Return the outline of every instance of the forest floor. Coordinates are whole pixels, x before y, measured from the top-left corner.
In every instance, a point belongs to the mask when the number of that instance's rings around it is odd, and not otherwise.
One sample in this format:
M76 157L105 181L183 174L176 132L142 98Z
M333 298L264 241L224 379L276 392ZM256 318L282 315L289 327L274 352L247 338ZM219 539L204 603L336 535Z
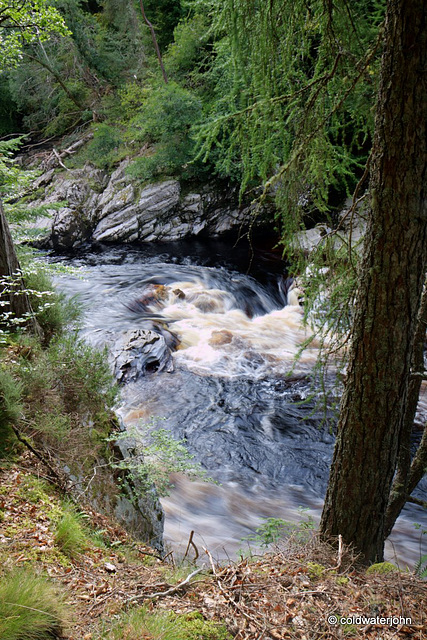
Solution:
M85 532L84 542L74 549L67 549L59 543L58 524L69 505L44 477L45 469L27 452L19 460L0 466L0 578L5 579L10 571L22 567L47 577L63 594L68 612L62 638L72 640L261 640L364 638L373 640L397 638L427 639L427 582L408 572L384 570L389 564L369 573L357 565L357 559L345 549L342 554L317 542L315 535L303 544L297 540L279 545L265 555L254 555L226 565L217 565L207 549L203 567L190 564L175 566L171 555L165 560L159 559L155 551L132 540L122 528L91 510L77 510ZM143 622L136 622L135 611L142 611Z

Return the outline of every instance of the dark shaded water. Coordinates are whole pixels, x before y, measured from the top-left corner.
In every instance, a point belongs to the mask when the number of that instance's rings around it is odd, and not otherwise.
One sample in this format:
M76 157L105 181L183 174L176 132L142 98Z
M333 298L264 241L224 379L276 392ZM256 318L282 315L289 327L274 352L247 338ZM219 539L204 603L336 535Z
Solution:
M67 276L59 278L59 287L69 294L77 294L85 310L84 334L94 345L108 343L114 333L125 329L166 327L180 338L180 348L174 355L173 373L153 372L124 387L120 413L126 425L139 427L153 420L186 442L188 449L222 486L193 483L178 475L174 477L175 489L163 502L166 514L165 539L176 548L185 548L191 529L196 532L196 544L205 543L216 555L232 554L242 547L241 539L255 531L265 517L279 517L298 522L298 506L308 507L315 520L319 518L333 447L332 429L322 423L322 416L310 402L300 403L311 394L309 376L318 352L314 342L295 367L293 358L307 335L301 323L301 307L286 304L283 264L271 252L259 251L252 259L246 247L213 242L109 249L62 261L81 268L81 277ZM400 520L393 537L400 560L412 564L419 556L419 534L413 527L414 522L427 522L420 508L411 506ZM144 298L152 285L166 285L162 299L135 307L134 300ZM390 546L387 552L391 558L394 552Z

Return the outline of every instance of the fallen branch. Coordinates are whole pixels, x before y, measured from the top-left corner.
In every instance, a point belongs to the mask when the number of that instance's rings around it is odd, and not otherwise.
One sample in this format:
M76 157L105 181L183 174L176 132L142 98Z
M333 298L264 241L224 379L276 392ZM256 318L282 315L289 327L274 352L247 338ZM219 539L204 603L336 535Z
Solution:
M55 483L59 487L61 491L66 491L65 486L64 479L59 475L42 454L35 449L27 439L20 432L16 427L12 425L12 428L18 440L32 452L46 467L52 475L54 479L50 478L50 481Z
M177 585L171 587L167 590L162 592L157 592L153 594L141 594L128 599L125 603L127 604L133 602L145 599L153 599L157 597L163 597L169 595L178 591L183 587L189 584L190 580L204 569L204 565L187 576L187 578Z
M223 587L219 579L219 577L215 567L211 553L209 552L207 548L203 547L204 552L208 555L212 570L217 582L219 589L229 603L235 607L243 616L254 624L263 631L265 631L264 627L260 623L256 618L245 612L241 605L233 600L226 591Z
M69 170L62 161L60 156L56 149L54 147L53 149L53 153L57 159L60 166L66 170L68 171Z

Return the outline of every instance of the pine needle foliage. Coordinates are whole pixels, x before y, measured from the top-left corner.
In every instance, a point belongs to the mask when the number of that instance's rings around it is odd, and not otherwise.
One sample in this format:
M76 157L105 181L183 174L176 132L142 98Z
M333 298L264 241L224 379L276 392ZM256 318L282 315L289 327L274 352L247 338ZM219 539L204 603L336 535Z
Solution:
M371 2L363 0L350 4L345 0L339 0L334 4L321 0L309 3L272 0L268 3L260 3L256 0L229 0L219 3L214 0L210 4L213 15L213 29L216 35L217 63L221 68L217 85L217 98L209 118L199 131L199 154L207 159L214 149L218 153L217 170L229 174L238 157L241 176L241 193L260 182L279 190L281 210L286 218L309 188L312 207L325 211L331 187L349 190L355 185L354 177L364 164L373 126L373 112L379 48L379 29L384 9L382 0Z
M349 241L328 232L341 224L334 206L352 194L362 176L368 161L374 124L374 116L385 4L384 0L361 0L351 3L346 0L315 0L311 2L270 0L267 4L254 0L211 0L209 6L216 56L211 72L216 79L214 100L208 118L198 129L198 156L214 163L218 173L228 175L239 181L241 196L254 198L257 212L267 200L274 199L277 209L276 223L285 257L289 260L291 275L297 275L305 293L305 320L312 325L321 350L318 364L321 375L329 356L337 354L345 360L345 345L351 321L351 305L357 281L358 253ZM302 230L324 220L329 227L323 241L311 252L301 250L295 238ZM194 10L201 10L201 1L193 0Z

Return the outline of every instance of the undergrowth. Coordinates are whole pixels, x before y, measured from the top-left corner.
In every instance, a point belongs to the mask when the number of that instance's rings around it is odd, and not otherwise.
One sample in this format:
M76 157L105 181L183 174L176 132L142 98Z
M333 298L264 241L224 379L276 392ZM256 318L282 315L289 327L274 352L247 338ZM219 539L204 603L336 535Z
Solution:
M121 640L125 638L129 640L140 640L145 637L154 640L231 640L231 636L227 631L225 625L205 620L201 614L197 612L181 615L166 611L151 611L145 608L136 608L127 613L122 615L114 625L101 633L98 640Z
M70 505L64 511L63 515L59 522L57 523L55 535L55 543L66 556L70 558L74 558L83 551L87 542L87 538L78 515Z
M61 632L67 620L66 607L63 598L55 587L45 579L36 575L28 570L13 570L4 576L0 583L0 637L4 640L49 640L61 636Z

